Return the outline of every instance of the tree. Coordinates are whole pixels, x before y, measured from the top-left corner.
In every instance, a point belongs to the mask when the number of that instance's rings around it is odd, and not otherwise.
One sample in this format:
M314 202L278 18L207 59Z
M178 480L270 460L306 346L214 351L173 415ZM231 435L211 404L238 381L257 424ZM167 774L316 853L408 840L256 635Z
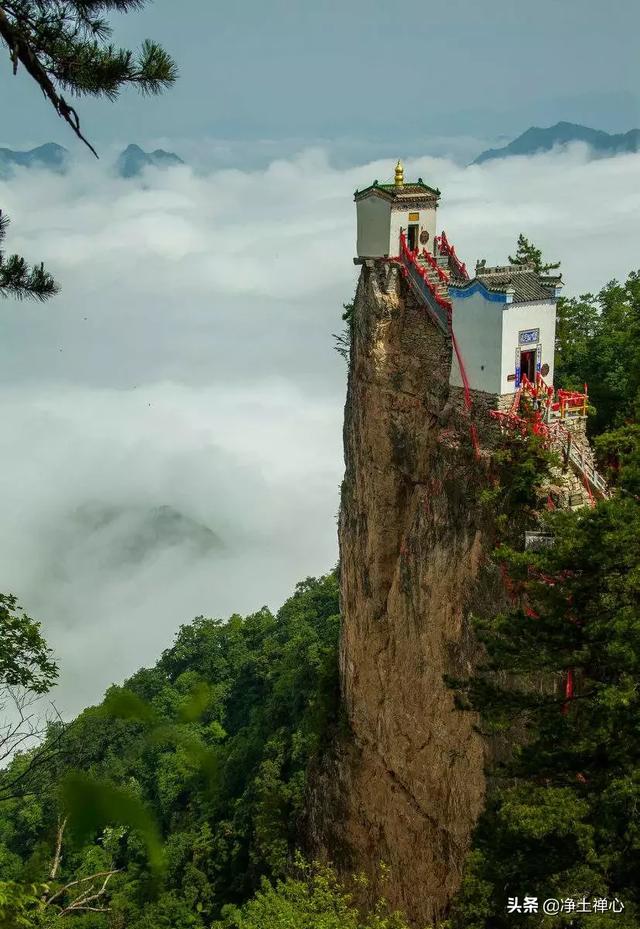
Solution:
M592 435L621 426L626 422L637 417L640 410L640 271L630 272L626 282L611 281L595 296L590 294L559 302L556 347L556 378L562 386L581 389L584 382L588 382L590 400L595 408L595 414L589 425Z
M584 294L577 298L560 298L557 305L555 353L555 379L561 387L572 389L582 389L588 372L591 380L595 371L592 355L593 340L601 330L601 314L597 298L591 294Z
M333 572L322 579L306 579L275 615L265 607L246 617L235 615L225 622L201 617L181 628L172 647L166 650L154 668L140 670L123 687L112 687L102 705L85 710L64 732L64 752L42 773L36 793L16 795L3 805L0 820L0 873L5 881L41 884L55 859L60 822L69 817L64 853L55 884L74 890L74 881L104 871L118 871L108 885L111 917L96 915L90 929L118 926L142 929L170 926L176 929L208 929L225 903L242 904L258 889L261 877L287 879L302 832L308 772L339 723L338 649L339 615L337 575ZM15 758L6 772L7 783L18 778L29 761L29 752Z
M343 304L343 308L344 312L341 317L345 324L342 332L338 334L332 334L335 342L334 348L345 361L349 361L352 338L354 301Z
M41 896L44 888L36 884L28 885L21 883L0 881L0 925L5 929L43 929L48 924L42 920L42 911Z
M33 621L19 606L15 596L0 594L0 640L2 647L0 654L0 686L23 687L37 694L46 693L57 677L57 668L51 657L51 653L40 631L40 624Z
M310 865L298 858L296 863L298 874L273 884L265 880L257 894L242 907L226 907L222 921L213 924L212 929L305 929L410 929L400 913L390 913L384 900L380 901L374 912L367 915L361 914L354 902L353 895L339 880L331 868L318 865ZM355 883L364 883L361 877Z
M0 594L0 712L5 716L0 721L0 765L19 750L30 746L45 734L48 728L48 720L42 721L36 714L34 707L40 697L52 687L57 678L58 670L40 630L40 625L30 618L19 606L15 596ZM56 752L58 739L53 736L41 750L33 750L27 763L22 763L10 774L6 771L0 771L0 801L21 793L30 782L31 776L45 760L49 760Z
M104 864L101 870L76 875L73 880L61 883L58 878L63 852L63 843L67 819L58 822L53 856L46 869L42 882L27 884L0 880L0 925L9 929L19 929L23 927L50 927L67 924L58 922L68 916L76 917L86 913L110 913L109 898L111 881L119 871Z
M142 94L157 94L174 82L177 76L176 65L164 49L154 42L145 39L138 53L110 44L111 27L104 15L114 11L123 13L143 7L148 0L0 0L0 40L8 51L14 75L21 66L37 84L52 107L97 157L97 152L82 133L78 113L62 94L102 97L113 101L124 86L135 86ZM0 295L45 300L57 293L59 288L42 265L31 268L23 258L14 255L5 261L0 251ZM5 217L0 226L0 245L5 237L7 221Z
M640 502L640 425L636 422L632 422L613 431L607 432L595 439L596 454L606 471L606 476L609 486L616 486L619 492L623 494L629 494Z
M542 258L542 252L521 233L518 238L516 256L509 256L509 263L516 265L521 265L532 264L537 272L544 274L553 270L557 270L560 266L561 262L544 262Z
M108 42L112 29L103 14L115 11L123 13L143 7L148 0L1 0L0 5L0 36L8 50L15 75L20 64L38 85L55 110L95 154L95 150L82 134L78 114L62 95L63 90L79 96L106 97L113 101L124 86L136 86L143 94L156 94L174 82L177 76L176 65L163 47L146 39L137 55L124 48L117 48Z
M540 553L503 548L496 554L508 573L513 601L510 609L475 621L487 657L477 674L462 686L463 703L479 712L484 732L501 738L503 760L495 765L486 812L480 822L454 924L469 929L507 929L514 919L506 913L506 900L534 892L539 898L617 898L625 903L625 914L573 915L573 927L636 927L640 909L637 875L640 864L640 695L636 686L640 670L640 578L636 561L640 544L640 501L630 490L637 489L640 439L637 429L625 431L625 445L618 461L618 492L592 510L551 514L547 518L555 540L552 548ZM538 927L540 915L520 915L517 920L524 926ZM561 915L548 926L566 925Z
M600 465L610 483L611 498L586 511L548 513L545 518L554 546L540 554L505 545L495 553L507 580L512 607L474 621L487 655L476 676L458 684L460 705L478 711L482 730L493 738L499 760L493 763L486 809L480 820L452 921L455 929L508 929L515 918L506 911L507 899L534 893L539 900L582 897L623 900L626 911L547 916L544 925L598 928L636 929L640 912L640 897L635 876L640 860L640 751L637 737L640 721L637 681L640 670L640 584L636 559L640 544L640 380L638 376L640 323L640 272L632 272L624 284L612 281L597 294L559 301L555 376L564 387L581 388L586 379L597 412L590 424ZM542 914L516 914L520 925L538 928Z

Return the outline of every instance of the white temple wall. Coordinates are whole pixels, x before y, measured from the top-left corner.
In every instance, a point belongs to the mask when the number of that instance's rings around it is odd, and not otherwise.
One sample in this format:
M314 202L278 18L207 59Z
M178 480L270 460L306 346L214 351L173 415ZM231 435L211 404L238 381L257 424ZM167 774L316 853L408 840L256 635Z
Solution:
M390 218L390 202L375 195L356 201L357 221L357 253L359 257L384 257L390 255L398 255L397 244L394 253L389 253L390 234L389 230Z
M436 232L436 207L408 208L405 204L401 208L376 194L356 201L357 221L357 257L397 257L399 253L399 237L401 228L406 231L409 223L418 223L420 232L426 230L429 237L426 246L429 251L433 252L433 242ZM417 219L409 219L410 215L417 214ZM421 243L420 248L426 247Z
M453 315L453 329L471 388L493 394L503 393L501 378L502 366L502 332L504 303L486 299L482 291L478 290L467 297L461 298L452 297ZM455 353L453 355L450 382L452 386L462 387L463 383Z
M400 228L406 230L410 222L413 223L418 222L421 233L424 228L428 233L429 237L426 246L420 244L420 251L424 246L433 253L433 242L436 232L436 207L424 208L426 207L409 209L405 205L401 207L394 205L391 211L391 216L389 242L389 256L397 256L399 252L399 240ZM409 219L409 215L418 213L418 219Z
M497 392L502 394L515 392L515 379L508 380L508 376L515 374L516 353L523 349L536 349L541 346L541 365L548 364L549 371L544 380L549 384L553 384L554 365L556 308L554 300L536 303L507 304L504 309L504 319L502 329L502 357L501 386ZM521 333L530 333L530 341L523 344L519 338ZM538 330L536 338L534 330Z

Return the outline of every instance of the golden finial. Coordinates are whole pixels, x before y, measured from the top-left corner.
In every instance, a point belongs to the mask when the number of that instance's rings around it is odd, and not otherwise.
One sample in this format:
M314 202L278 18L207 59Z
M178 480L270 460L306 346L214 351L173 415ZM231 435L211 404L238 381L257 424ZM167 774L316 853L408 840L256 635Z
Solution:
M398 160L395 170L395 187L402 187L404 184L404 169L401 161Z

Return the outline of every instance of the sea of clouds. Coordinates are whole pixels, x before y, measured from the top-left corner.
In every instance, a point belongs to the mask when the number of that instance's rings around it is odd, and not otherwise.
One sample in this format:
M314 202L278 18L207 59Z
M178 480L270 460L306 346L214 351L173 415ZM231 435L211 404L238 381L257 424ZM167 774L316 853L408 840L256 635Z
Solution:
M332 347L332 333L340 330L342 303L352 298L356 281L354 189L392 175L394 158L346 169L337 167L325 150L312 149L257 170L223 170L197 177L188 167L149 172L136 182L117 179L100 166L81 166L65 177L23 171L0 185L0 206L12 217L7 249L46 263L63 285L62 295L45 305L0 303L0 501L0 590L16 592L29 612L40 620L61 665L57 704L66 715L99 698L107 685L154 661L180 625L200 614L223 617L269 605L276 609L299 579L331 570L337 559L336 517L342 469L341 426L347 368ZM439 222L471 268L478 257L502 264L523 231L552 259L562 258L567 294L592 291L640 266L640 155L591 161L582 147L563 152L465 167L443 158L422 158L406 164L406 177L421 177L443 191Z

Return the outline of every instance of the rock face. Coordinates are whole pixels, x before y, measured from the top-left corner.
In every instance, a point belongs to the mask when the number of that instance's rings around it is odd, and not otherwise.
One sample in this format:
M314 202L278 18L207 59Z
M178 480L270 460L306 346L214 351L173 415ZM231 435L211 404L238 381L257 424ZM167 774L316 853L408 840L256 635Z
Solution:
M473 728L474 716L455 709L453 695L442 677L467 675L479 653L470 630L469 612L476 606L499 602L502 595L493 572L480 571L492 546L491 526L484 525L478 497L486 479L486 463L474 459L467 424L460 413L461 393L449 387L451 342L425 315L395 268L379 262L363 267L356 295L344 433L346 467L339 524L343 625L341 667L343 696L350 728L317 780L311 805L314 841L346 872L364 869L371 879L370 899L382 893L420 926L442 916L460 882L462 865L484 797L485 747ZM392 870L390 880L383 886L377 877L381 860Z
M480 440L480 454L474 454L461 391L448 385L453 346L416 301L396 265L368 260L362 268L354 305L350 365L344 427L345 470L339 526L342 612L341 682L347 725L313 779L309 805L311 849L331 859L345 876L364 870L369 877L366 904L383 895L419 928L439 924L460 884L464 861L484 799L486 760L504 752L503 743L485 744L475 729L476 717L455 707L453 693L444 678L467 677L482 654L472 632L471 615L499 610L509 603L499 572L488 558L496 545L495 519L480 495L495 480L494 448L504 442L490 412L497 404L511 406L512 399L473 392L473 416ZM544 495L555 491L562 506L588 504L586 489L566 466L557 468ZM387 881L381 880L381 861L391 870ZM576 435L589 455L588 447L578 425Z

